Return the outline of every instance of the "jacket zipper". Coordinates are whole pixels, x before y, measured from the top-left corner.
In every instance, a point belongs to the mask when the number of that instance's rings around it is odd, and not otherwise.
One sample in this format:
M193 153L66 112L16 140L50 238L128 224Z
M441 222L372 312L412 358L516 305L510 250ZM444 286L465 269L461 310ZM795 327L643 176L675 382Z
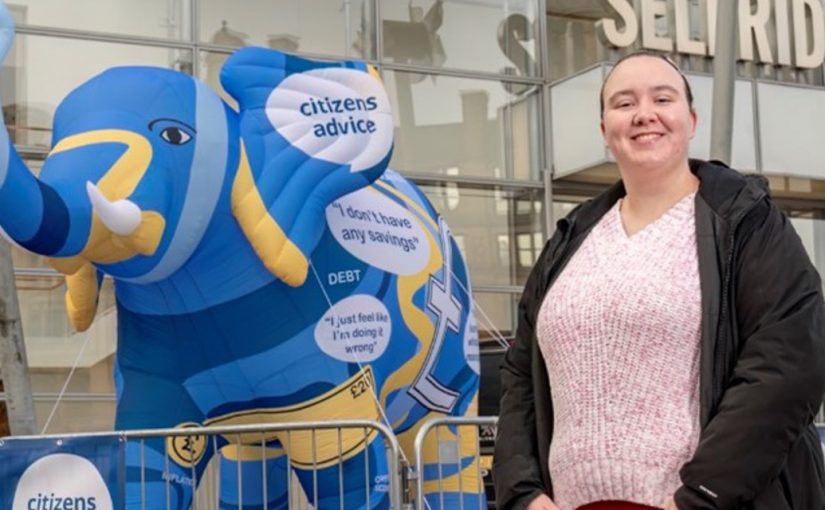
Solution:
M737 230L748 213L760 202L762 197L758 198L738 217L731 230L729 241L730 248L728 254L723 285L720 315L717 330L722 329L722 333L726 338L728 334L724 327L730 305L728 303L733 272L733 264L738 246L735 242ZM727 372L729 362L728 357L730 353L726 346L725 338L718 338L715 346L712 371L713 375L712 387L714 391L713 398L713 409L709 409L708 416L715 413L718 402L724 390L723 380L723 374ZM719 358L723 360L723 371L717 370ZM732 328L736 327L735 323Z

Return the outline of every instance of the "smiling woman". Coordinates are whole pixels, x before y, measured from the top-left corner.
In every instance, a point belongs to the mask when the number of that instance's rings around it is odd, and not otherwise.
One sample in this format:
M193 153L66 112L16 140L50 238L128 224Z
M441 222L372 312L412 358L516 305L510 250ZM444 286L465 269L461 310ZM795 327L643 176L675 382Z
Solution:
M616 65L602 86L602 116L601 129L606 143L617 160L621 176L628 193L622 204L622 218L625 229L631 235L661 216L685 195L696 190L699 181L690 171L687 155L689 142L695 133L697 118L693 109L689 85L675 66L665 58L652 54L639 54L620 65Z
M721 164L688 160L688 146L698 124L690 87L677 66L665 57L642 51L619 60L601 88L601 132L618 165L621 181L564 218L533 269L520 302L516 340L502 364L502 399L493 471L499 508L536 510L617 509L803 509L823 507L822 454L812 422L825 387L825 327L819 278L790 223L770 198L763 178L743 176Z

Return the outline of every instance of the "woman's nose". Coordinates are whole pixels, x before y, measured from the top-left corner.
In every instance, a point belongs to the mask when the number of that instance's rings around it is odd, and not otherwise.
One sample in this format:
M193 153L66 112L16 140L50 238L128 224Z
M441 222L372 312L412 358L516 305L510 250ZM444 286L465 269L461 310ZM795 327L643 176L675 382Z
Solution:
M645 124L650 122L655 119L655 113L651 105L645 104L640 104L633 117L633 124Z

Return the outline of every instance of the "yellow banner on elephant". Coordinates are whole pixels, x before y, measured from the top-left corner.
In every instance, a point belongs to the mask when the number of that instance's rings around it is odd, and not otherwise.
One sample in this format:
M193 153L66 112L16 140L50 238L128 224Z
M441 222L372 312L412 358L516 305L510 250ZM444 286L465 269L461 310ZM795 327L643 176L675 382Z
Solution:
M380 417L375 395L375 383L371 367L366 367L337 387L307 402L292 406L257 409L227 415L206 421L206 425L241 425L317 421L354 420L376 420ZM333 428L331 429L282 430L263 433L259 432L226 435L224 439L235 445L257 445L278 439L286 452L293 466L308 468L323 468L348 459L362 452L377 434L376 429L360 428ZM231 452L243 457L245 448L232 448Z

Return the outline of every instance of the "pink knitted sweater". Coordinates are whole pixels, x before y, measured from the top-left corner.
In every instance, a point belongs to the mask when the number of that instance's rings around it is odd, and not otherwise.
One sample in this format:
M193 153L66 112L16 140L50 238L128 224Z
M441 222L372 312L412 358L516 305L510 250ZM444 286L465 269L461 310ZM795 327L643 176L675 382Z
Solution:
M694 219L695 194L690 194L648 227L628 238L621 221L619 203L611 209L593 229L553 285L540 308L537 323L538 340L549 372L555 421L549 460L555 503L563 510L573 510L587 503L604 500L620 500L661 507L680 485L678 470L693 454L699 439L699 377L701 301Z

